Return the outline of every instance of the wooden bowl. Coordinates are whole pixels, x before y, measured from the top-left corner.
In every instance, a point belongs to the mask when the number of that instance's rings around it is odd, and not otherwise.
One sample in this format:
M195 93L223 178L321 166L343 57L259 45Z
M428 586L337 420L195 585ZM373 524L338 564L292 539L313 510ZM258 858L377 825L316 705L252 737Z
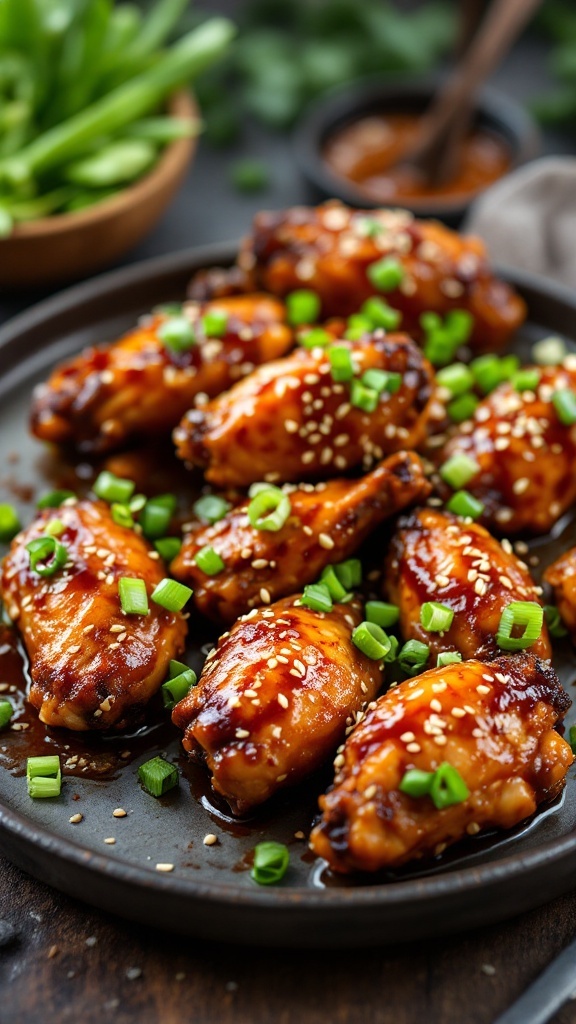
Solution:
M160 218L183 179L196 147L196 137L177 140L166 147L152 170L136 183L115 196L85 210L55 215L18 225L9 237L0 240L0 288L57 284L86 276L111 263L145 236ZM168 105L169 113L192 121L198 117L198 109L194 99L188 92L182 91L173 96Z

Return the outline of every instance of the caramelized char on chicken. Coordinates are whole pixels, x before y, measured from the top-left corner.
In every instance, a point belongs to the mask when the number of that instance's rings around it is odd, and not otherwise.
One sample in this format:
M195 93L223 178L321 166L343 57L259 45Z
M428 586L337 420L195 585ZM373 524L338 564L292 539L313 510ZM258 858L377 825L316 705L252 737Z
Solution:
M572 636L572 640L576 643L576 546L567 551L545 570L543 579L554 588L555 602L564 623Z
M103 452L119 447L135 437L154 437L171 432L199 393L213 398L260 364L284 355L293 345L293 331L286 325L284 305L272 297L256 294L221 300L203 305L190 303L183 307L182 316L190 320L196 340L190 347L178 352L163 342L158 332L169 318L167 314L152 315L140 326L113 344L90 348L55 369L47 382L36 389L31 415L32 432L40 439L60 444L72 444L86 451ZM225 313L228 319L220 337L207 337L204 316Z
M253 610L223 636L205 666L198 684L173 710L173 722L184 731L183 747L200 760L205 760L211 772L213 789L227 800L235 814L244 814L269 798L277 790L300 780L330 758L349 725L378 691L383 677L377 663L364 656L352 643L351 631L361 620L361 604L357 601L335 605L331 613L318 613L300 605L295 597L285 598L268 608Z
M284 526L276 532L252 527L247 515L249 500L243 501L215 524L208 526L200 524L185 536L182 548L171 567L172 574L193 587L196 607L207 616L218 621L231 622L252 608L296 592L319 577L324 567L350 557L376 526L408 505L426 498L430 490L421 461L416 454L401 452L389 457L372 472L358 480L338 479L316 485L311 484L285 488L291 504L291 512ZM195 556L205 546L211 546L223 560L225 568L217 575L209 576L196 565Z
M563 788L566 773L574 758L570 746L554 729L571 703L550 666L527 654L499 658L491 663L468 661L433 670L403 683L380 698L349 737L340 758L334 785L320 800L322 819L311 835L311 848L337 872L370 871L398 866L412 859L440 854L448 844L487 828L509 828L533 814L541 803L553 800ZM407 771L414 769L431 773L446 763L458 771L468 790L467 798L438 810L430 795L411 796L398 788Z
M358 311L364 300L378 292L367 273L370 265L388 256L400 263L404 273L400 285L386 292L386 302L403 313L402 329L419 337L420 315L431 310L442 316L454 308L469 310L475 320L471 343L476 351L499 350L526 318L525 304L509 285L497 279L489 267L483 242L475 237L463 237L438 222L418 220L405 210L358 211L334 201L315 208L296 207L283 211L258 213L254 219L252 235L244 242L232 273L219 270L201 272L192 280L191 297L205 299L240 290L260 288L282 297L299 288L312 288L321 298L323 317L348 316Z
M552 401L553 392L576 388L576 362L574 356L568 356L564 365L540 369L540 382L535 391L518 392L512 383L503 383L477 406L472 421L459 425L437 456L439 465L455 455L464 454L477 462L479 469L466 485L466 489L486 505L482 521L507 534L525 531L536 534L547 532L576 499L576 435L573 427L564 425L560 420Z
M413 341L403 335L385 335L379 330L362 342L338 342L337 346L349 350L358 376L373 368L401 375L399 390L381 392L373 412L351 405L351 383L333 381L328 353L320 348L298 350L288 356L259 368L214 401L190 411L173 434L179 456L190 464L204 468L206 479L218 487L241 487L260 480L290 482L305 479L326 479L360 465L367 469L386 454L418 445L424 437L434 389L433 369Z
M41 512L33 524L14 539L1 571L0 592L8 614L21 633L29 660L32 683L29 698L45 724L76 730L123 728L139 719L144 706L167 676L169 662L183 651L187 629L183 615L169 612L151 601L148 615L123 614L117 584L121 577L139 577L145 581L148 596L163 577L160 563L146 541L132 530L115 524L106 503L82 501ZM43 535L47 526L59 519L64 527L57 540L68 550L68 559L62 570L45 578L32 570L26 544Z
M464 523L454 515L430 508L423 508L401 519L391 545L384 576L384 587L389 600L400 607L400 628L405 639L416 639L429 645L433 657L443 651L459 651L465 660L471 658L490 659L499 653L496 635L504 607L514 601L540 602L540 589L536 588L527 568L506 544L507 550L478 523ZM441 633L426 631L420 621L421 605L430 601L438 602L454 610L454 618L449 629ZM541 658L551 658L551 650L547 627L544 623L541 634L530 650Z

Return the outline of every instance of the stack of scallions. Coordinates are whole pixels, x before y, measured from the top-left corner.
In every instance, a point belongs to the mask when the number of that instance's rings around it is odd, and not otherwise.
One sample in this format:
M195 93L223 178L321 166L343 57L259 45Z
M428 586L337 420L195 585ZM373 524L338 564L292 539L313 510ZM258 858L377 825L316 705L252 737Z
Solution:
M199 126L164 114L166 99L224 55L234 34L234 26L226 18L212 18L171 45L166 45L188 4L186 0L157 0L144 15L133 3L116 3L112 0L0 0L0 236L10 234L14 223L82 209L128 186L152 168L163 145L196 132Z

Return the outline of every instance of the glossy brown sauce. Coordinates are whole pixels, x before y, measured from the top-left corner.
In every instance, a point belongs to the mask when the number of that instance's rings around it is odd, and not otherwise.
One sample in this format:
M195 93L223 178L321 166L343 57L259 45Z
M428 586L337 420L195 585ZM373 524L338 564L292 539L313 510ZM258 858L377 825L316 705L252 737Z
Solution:
M428 182L417 171L405 166L393 166L409 151L416 141L421 121L417 114L393 114L378 114L361 118L343 127L330 136L324 147L323 158L333 173L355 184L366 197L376 202L387 203L405 199L450 198L471 195L481 190L508 172L511 166L511 154L505 143L497 136L487 130L475 129L460 143L457 174L446 181L434 183Z

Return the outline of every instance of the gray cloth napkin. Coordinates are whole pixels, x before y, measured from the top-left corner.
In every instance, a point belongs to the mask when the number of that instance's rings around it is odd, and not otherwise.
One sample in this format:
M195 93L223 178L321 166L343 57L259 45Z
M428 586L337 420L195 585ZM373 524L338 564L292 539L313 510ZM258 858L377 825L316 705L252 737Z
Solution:
M491 187L473 204L463 227L464 232L481 236L487 244L490 256L493 261L547 276L555 281L576 289L576 158L562 156L539 159L513 172Z

